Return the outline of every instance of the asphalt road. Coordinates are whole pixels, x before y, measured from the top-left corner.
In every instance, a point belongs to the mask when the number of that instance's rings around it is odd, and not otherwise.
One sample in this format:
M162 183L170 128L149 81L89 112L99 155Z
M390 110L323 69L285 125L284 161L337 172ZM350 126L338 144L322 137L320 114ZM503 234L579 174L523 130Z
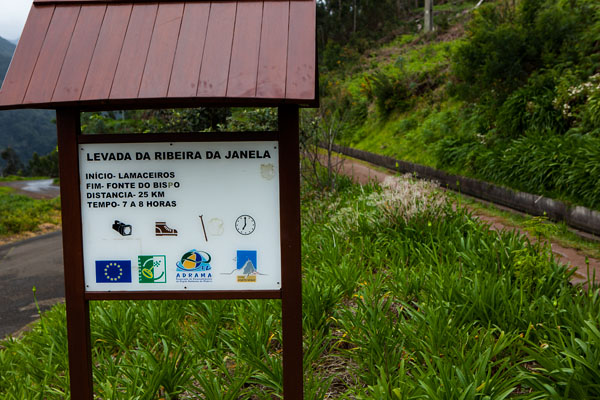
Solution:
M36 296L41 310L45 311L58 302L64 301L64 284L62 242L62 232L58 231L11 244L0 246L0 339L7 335L15 333L39 317L35 306L32 288L36 287Z

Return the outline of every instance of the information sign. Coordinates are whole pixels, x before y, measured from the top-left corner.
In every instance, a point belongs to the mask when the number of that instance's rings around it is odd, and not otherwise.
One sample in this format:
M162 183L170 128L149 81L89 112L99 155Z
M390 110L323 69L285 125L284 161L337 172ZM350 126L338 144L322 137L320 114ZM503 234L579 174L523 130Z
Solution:
M278 141L238 141L234 142L188 142L79 144L80 184L85 285L88 292L127 291L195 291L280 290L281 284Z

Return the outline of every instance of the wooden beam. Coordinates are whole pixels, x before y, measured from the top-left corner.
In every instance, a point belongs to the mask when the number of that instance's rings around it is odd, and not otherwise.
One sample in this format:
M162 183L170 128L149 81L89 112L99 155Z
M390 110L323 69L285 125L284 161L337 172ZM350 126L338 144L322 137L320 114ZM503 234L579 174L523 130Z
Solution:
M83 248L82 241L78 149L77 138L80 134L80 114L78 110L70 109L58 109L56 115L58 138L62 224L65 290L67 319L68 345L71 399L93 400L92 362L90 334L89 303L85 296L85 286L83 264Z
M299 134L299 110L297 106L280 106L278 112L278 121L280 136L279 144L280 192L281 255L282 269L282 316L283 350L283 394L285 400L303 400L302 301L301 252L300 203Z

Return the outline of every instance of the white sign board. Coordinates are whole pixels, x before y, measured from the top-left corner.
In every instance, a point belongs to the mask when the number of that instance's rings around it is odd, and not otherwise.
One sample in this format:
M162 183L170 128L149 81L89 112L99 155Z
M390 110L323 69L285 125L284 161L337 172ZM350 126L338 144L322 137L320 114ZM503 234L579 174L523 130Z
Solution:
M85 283L87 291L93 291L278 290L281 286L278 143L274 141L255 142L202 142L81 144L79 154Z

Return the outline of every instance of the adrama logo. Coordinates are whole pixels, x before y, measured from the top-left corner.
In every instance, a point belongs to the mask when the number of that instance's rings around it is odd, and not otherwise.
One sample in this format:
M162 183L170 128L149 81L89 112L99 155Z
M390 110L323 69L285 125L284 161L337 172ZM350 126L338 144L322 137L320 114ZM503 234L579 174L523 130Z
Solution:
M182 271L206 271L211 269L210 263L211 259L211 255L206 252L193 249L185 253L177 264L177 270Z
M179 282L212 282L212 268L210 263L212 258L210 254L206 252L194 249L187 252L182 256L180 261L176 263L177 268L176 281Z

